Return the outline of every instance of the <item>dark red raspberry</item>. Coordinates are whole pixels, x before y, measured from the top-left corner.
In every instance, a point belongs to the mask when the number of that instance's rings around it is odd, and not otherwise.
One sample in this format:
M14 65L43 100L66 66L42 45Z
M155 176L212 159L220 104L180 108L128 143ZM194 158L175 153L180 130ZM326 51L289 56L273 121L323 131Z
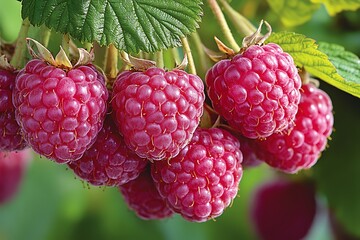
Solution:
M316 206L315 189L312 183L308 182L292 182L288 180L283 180L277 179L261 186L257 189L251 202L251 217L257 233L262 240L277 240L304 239L312 225L316 212Z
M208 86L208 93L214 108L229 124L230 126L239 131L246 137L254 139L267 137L275 132L279 132L285 129L293 121L299 105L301 80L296 67L291 56L283 51L278 45L271 43L263 46L254 45L249 47L242 53L237 55L231 59L222 60L215 64L206 74L206 82Z
M26 143L22 137L20 130L20 127L16 121L15 116L15 109L13 105L12 100L13 89L15 84L15 79L18 72L2 69L0 67L0 151L9 151L20 150L26 147Z
M240 145L237 139L228 132L217 128L203 129L197 128L191 141L185 148L181 150L178 156L168 161L157 161L152 164L152 176L161 196L165 198L170 208L175 212L179 213L186 219L190 221L203 222L221 215L226 207L231 203L237 194L238 190L238 186L242 176L242 154L240 150Z
M69 167L82 179L93 185L100 186L100 185L113 186L117 186L128 182L138 177L147 165L148 161L137 156L137 155L127 148L122 138L119 134L111 115L107 115L103 127L99 133L94 144L84 154L79 160L68 163Z
M259 150L256 140L243 137L244 136L237 136L238 141L239 139L240 145L240 149L242 153L243 156L243 160L242 165L244 169L258 166L259 165L264 162L259 158L259 157L257 153Z
M166 202L160 195L156 188L152 179L150 171L150 166L141 173L139 177L123 185L119 186L121 193L129 207L131 209L142 219L148 220L159 219L167 218L172 216L173 214L172 210L168 207Z
M16 107L16 117L19 124L21 125L24 137L32 148L40 154L54 160L59 163L64 163L79 159L83 154L93 143L102 126L105 116L108 93L99 73L88 66L80 66L67 71L57 68L37 59L28 62L23 70L19 72L16 81L14 98L14 104Z
M26 149L26 150L10 152L0 152L0 205L12 199L18 190L22 180L29 161L31 160L31 153L30 149Z
M294 126L283 133L274 134L266 139L259 142L260 150L257 155L271 166L287 173L295 173L303 169L307 169L313 166L317 161L321 153L325 148L327 143L327 139L332 132L334 118L333 118L331 98L323 91L317 88L312 84L307 84L302 86L301 98L298 112L295 119Z
M137 153L140 157L152 160L159 160L176 156L183 147L187 145L199 123L203 111L204 93L204 86L202 81L198 76L187 73L181 70L166 71L159 68L152 67L144 72L124 71L117 78L113 87L113 94L112 105L115 118L120 131L123 136L128 147Z

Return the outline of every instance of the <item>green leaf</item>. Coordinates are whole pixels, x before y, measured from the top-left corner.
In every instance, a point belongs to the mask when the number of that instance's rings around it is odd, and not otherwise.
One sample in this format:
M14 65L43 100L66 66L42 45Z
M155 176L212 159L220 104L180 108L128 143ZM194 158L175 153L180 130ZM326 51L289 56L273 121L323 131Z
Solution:
M273 11L276 13L283 23L285 25L290 27L300 25L310 20L313 14L320 6L320 4L314 3L310 0L291 0L293 1L285 0L267 0L268 3Z
M325 6L329 14L332 16L336 15L336 14L345 10L350 10L354 11L360 8L360 1L358 0L310 0L314 3L323 3Z
M296 65L301 68L303 67L305 70L314 76L319 78L324 81L342 90L355 96L360 98L360 83L345 79L340 75L335 67L329 59L327 55L318 49L318 46L314 40L303 35L295 33L289 32L282 32L278 33L273 33L266 41L276 43L282 47L284 51L290 54L293 58Z
M33 25L40 25L45 23L47 27L64 34L69 33L71 37L75 38L82 42L97 42L101 45L106 45L113 44L119 49L131 53L136 53L140 50L147 52L152 52L171 47L180 46L181 43L180 38L196 30L198 23L201 19L202 10L200 6L202 0L121 0L22 0L22 18L28 17L30 21Z
M338 72L346 81L353 82L358 85L360 84L360 61L359 57L354 54L350 52L345 50L342 46L336 44L332 44L323 42L319 42L319 50L328 55L330 60L336 68Z

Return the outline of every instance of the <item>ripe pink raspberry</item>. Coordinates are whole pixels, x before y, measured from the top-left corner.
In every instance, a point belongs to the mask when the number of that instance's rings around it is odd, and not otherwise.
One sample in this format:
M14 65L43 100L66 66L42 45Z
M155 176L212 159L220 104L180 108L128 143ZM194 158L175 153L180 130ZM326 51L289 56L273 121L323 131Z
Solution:
M242 154L240 150L240 145L237 139L228 132L217 128L203 129L197 128L191 141L185 148L181 150L178 156L168 161L157 161L152 164L152 176L161 196L165 198L170 208L175 212L179 213L186 219L190 221L203 222L221 215L238 193L238 186L242 176Z
M9 151L20 150L26 147L26 143L22 137L20 130L20 127L16 121L15 116L15 109L13 105L12 100L13 89L15 84L15 79L18 72L2 69L0 67L0 151Z
M102 126L105 116L108 93L99 73L88 66L80 66L67 71L57 68L37 59L28 62L23 70L20 71L16 79L15 92L13 97L16 110L16 118L23 131L24 137L32 148L40 154L54 160L59 163L64 163L79 159L83 154L93 143Z
M296 67L291 56L283 51L280 46L272 43L262 46L254 45L249 47L242 53L238 54L231 59L222 60L215 64L206 74L206 82L208 86L208 93L214 108L229 124L230 126L239 131L246 137L254 139L267 137L275 132L279 132L285 129L293 121L298 109L298 105L300 97L301 80Z
M31 153L30 149L26 149L26 150L10 152L0 152L0 205L12 199L18 190L28 163L31 159Z
M104 185L109 186L117 186L128 182L138 177L140 173L144 170L148 162L148 161L137 156L137 155L127 148L122 138L119 134L111 115L107 115L103 127L99 133L94 144L84 154L79 160L68 163L68 166L82 179L96 186Z
M141 157L153 160L159 160L176 156L183 147L187 145L199 123L203 112L204 92L204 86L202 81L198 76L187 73L181 70L166 71L159 68L152 67L144 72L125 71L119 74L113 86L113 95L112 104L114 116L120 131L123 136L128 147Z
M257 189L251 202L250 211L251 209L251 220L252 220L259 238L264 240L297 239L303 239L309 231L315 218L316 210L316 201L314 185L310 182L294 182L287 180L276 179L261 186Z
M262 159L271 166L287 173L295 173L303 169L307 169L313 166L317 161L321 153L325 148L327 143L327 139L332 132L333 124L332 102L329 96L323 91L311 84L307 84L302 86L301 98L298 112L295 119L294 126L289 129L283 134L277 133L258 143L262 150L258 152L261 159Z
M123 185L119 186L121 193L129 207L141 218L145 220L161 219L171 217L173 214L172 210L168 207L166 202L160 195L156 188L152 179L150 171L150 166L141 173L139 177Z

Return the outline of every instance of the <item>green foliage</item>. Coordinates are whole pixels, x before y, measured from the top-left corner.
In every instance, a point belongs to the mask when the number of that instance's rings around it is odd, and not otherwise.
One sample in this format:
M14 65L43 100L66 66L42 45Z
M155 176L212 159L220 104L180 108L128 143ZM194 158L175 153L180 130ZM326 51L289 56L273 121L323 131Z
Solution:
M338 72L346 81L353 82L359 87L360 81L360 61L359 57L354 54L350 52L345 50L342 46L336 44L332 44L323 42L319 42L319 50L327 54L330 60L336 68Z
M319 9L320 4L314 3L310 0L295 0L291 1L285 0L267 0L268 3L272 10L276 13L283 23L284 25L289 26L295 26L300 25L311 19L315 11Z
M345 79L339 74L327 55L318 49L318 46L314 40L303 35L295 33L287 32L281 32L279 33L273 33L267 41L268 42L273 42L278 44L282 47L284 51L290 54L293 58L295 63L298 67L303 68L308 72L314 76L319 78L336 87L355 96L360 97L360 83L352 81L349 79ZM346 72L350 72L351 67L350 65Z
M20 8L21 4L19 2L13 1L7 1L5 6L2 2L6 0L0 0L0 38L6 41L12 41L17 38L19 28L20 28L21 23Z
M323 3L325 6L328 12L331 16L334 16L336 14L345 10L352 10L354 11L360 8L360 1L358 0L311 0L312 2L317 3Z
M148 0L126 0L122 1L114 0L72 0L68 1L60 0L22 0L22 18L28 18L33 25L40 25L45 23L49 28L62 33L69 33L70 36L83 42L92 42L97 41L101 45L108 45L112 43L119 49L131 53L136 53L140 50L147 52L153 52L162 49L180 45L180 38L196 30L202 12L200 0L183 0L179 1L175 0L160 0L156 1Z
M360 119L360 113L359 108L360 100L342 92L327 87L324 90L329 93L332 98L335 114L335 119L334 126L336 131L331 136L332 140L328 142L329 147L323 154L314 168L314 175L318 188L326 197L329 206L334 212L336 216L347 230L360 238L360 189L359 185L360 181L360 163L359 158L360 154L359 141L357 137L360 135L360 128L358 127Z

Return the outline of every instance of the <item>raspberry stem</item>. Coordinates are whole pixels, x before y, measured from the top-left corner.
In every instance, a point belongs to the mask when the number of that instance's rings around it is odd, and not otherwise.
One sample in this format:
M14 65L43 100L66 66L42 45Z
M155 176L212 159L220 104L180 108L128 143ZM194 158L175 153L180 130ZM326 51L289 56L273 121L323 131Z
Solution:
M241 33L246 36L251 34L256 31L256 29L254 25L246 18L238 12L234 10L226 0L219 0L221 5L222 5L224 10L225 14L227 14L230 19L239 33Z
M171 51L171 53L176 65L177 65L181 63L180 53L179 55L179 50L176 48L172 48Z
M68 34L64 34L62 39L62 43L61 44L64 51L67 56L69 56L70 42L70 38Z
M107 78L107 85L113 86L111 85L116 77L118 70L117 66L118 64L118 51L114 45L112 44L110 44L107 48L106 50L104 71Z
M240 48L238 44L236 42L227 23L223 13L222 13L221 9L216 0L208 0L208 2L215 17L220 25L222 31L225 36L225 37L229 42L234 51L237 52L241 49Z
M209 65L208 59L206 54L204 50L203 49L203 45L199 35L197 32L194 32L191 36L194 43L195 49L196 47L196 52L198 53L200 64L201 70L204 75L209 68L210 68Z
M186 37L182 37L181 40L183 46L184 52L185 55L187 56L189 65L189 72L192 74L196 75L196 68L195 66L193 57L191 51L188 41Z
M42 25L40 31L40 36L41 42L46 48L48 45L51 34L51 30L44 25L46 24Z
M160 68L164 68L164 62L163 51L161 50L157 52L156 51L155 56L156 66Z
M129 55L124 51L120 51L120 57L123 63L123 66L124 70L128 68L130 65L128 63L130 62L129 57Z
M30 26L30 23L28 19L27 18L23 20L16 42L16 46L14 54L10 63L12 66L18 69L22 67L23 65L24 60L26 52L26 37L27 37Z

